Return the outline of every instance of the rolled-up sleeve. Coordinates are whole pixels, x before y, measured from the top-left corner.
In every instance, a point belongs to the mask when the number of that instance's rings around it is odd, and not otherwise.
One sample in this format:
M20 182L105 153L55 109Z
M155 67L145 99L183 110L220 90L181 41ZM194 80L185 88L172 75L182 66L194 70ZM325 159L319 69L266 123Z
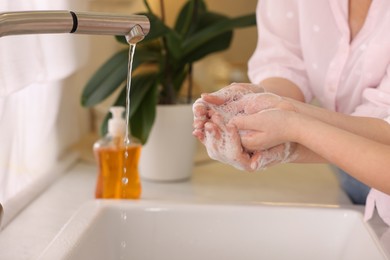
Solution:
M288 1L278 0L260 0L257 6L257 12L258 42L254 53L248 63L248 76L252 83L257 84L268 78L275 77L280 77L289 80L298 86L308 102L313 98L303 60L299 36L299 13L297 1L293 0Z

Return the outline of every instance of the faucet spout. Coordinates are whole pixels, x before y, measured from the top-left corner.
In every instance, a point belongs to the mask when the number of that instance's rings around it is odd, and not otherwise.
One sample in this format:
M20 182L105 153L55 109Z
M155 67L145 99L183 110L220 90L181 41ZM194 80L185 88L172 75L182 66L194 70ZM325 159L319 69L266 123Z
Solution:
M136 42L143 39L148 33L150 29L150 23L148 17L141 15L121 15L105 13L83 12L61 11L27 11L23 12L16 12L0 13L0 37L9 35L32 34L61 33L91 34L100 35L122 35L132 42Z

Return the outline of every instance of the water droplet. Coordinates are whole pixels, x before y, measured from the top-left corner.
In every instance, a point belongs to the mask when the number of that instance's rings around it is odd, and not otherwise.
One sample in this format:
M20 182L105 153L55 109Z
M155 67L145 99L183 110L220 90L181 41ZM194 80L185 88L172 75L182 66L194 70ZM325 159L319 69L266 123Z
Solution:
M123 185L127 185L128 183L128 178L127 177L123 177L122 179L122 183Z

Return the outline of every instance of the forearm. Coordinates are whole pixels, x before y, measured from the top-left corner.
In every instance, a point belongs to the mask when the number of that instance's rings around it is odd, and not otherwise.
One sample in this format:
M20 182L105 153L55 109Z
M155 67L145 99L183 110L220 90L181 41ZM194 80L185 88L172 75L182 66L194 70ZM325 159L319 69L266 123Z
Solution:
M295 100L290 100L297 109L299 113L312 117L325 123L355 134L372 140L386 144L390 144L390 125L385 121L381 119L376 118L364 117L353 116L347 115L340 113L331 111L318 107L312 105L294 101Z
M282 78L268 78L260 83L260 86L264 88L266 91L280 96L285 97L291 98L298 101L304 102L304 97L299 87L292 82L286 79Z
M295 137L291 137L296 141L321 156L329 162L334 164L341 168L356 178L369 186L390 194L390 175L388 172L390 165L389 157L390 153L390 146L380 143L333 126L317 120L307 117L301 117L295 124L293 133L296 133Z
M303 145L298 143L294 152L294 160L290 162L295 163L328 163L328 161L321 156L316 153Z

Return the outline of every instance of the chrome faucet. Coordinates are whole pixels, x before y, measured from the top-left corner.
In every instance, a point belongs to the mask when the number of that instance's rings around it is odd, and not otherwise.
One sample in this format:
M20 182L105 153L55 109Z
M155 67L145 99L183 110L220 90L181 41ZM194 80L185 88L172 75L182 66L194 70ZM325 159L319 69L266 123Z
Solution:
M14 12L0 13L0 37L9 35L32 34L63 33L89 34L102 35L124 35L129 43L136 43L142 40L148 33L150 29L150 23L147 17L142 15L121 15L104 13L84 12L62 11L25 11L21 12Z

